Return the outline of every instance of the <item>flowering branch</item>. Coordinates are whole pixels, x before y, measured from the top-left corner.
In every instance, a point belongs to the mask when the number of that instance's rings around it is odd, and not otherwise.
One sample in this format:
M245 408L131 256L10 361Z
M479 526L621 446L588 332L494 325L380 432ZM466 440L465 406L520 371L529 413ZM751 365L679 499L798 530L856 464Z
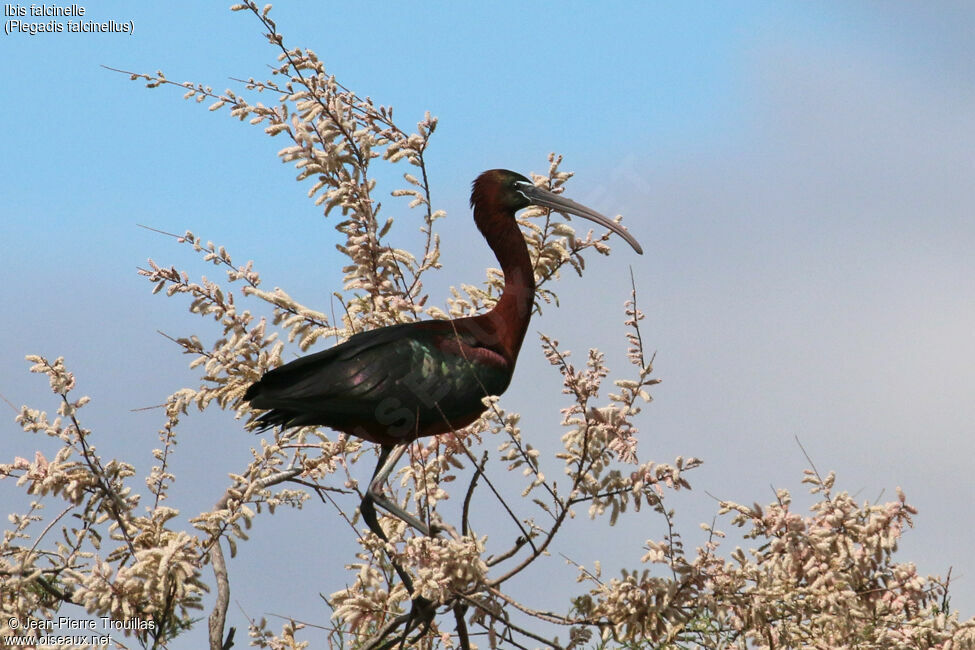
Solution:
M241 93L167 79L164 74L125 73L153 88L171 87L285 141L277 157L296 166L297 178L325 217L335 217L343 274L338 319L301 303L282 289L266 290L253 262L237 265L227 250L190 232L170 236L227 275L225 284L150 260L139 272L156 292L187 300L190 311L216 323L221 333L209 345L196 335L168 336L201 372L198 386L179 389L165 400L154 465L144 480L151 505L139 516L140 497L128 483L135 465L101 459L77 415L89 398L72 398L75 380L61 361L31 356L32 370L46 375L59 402L57 419L24 405L16 418L26 433L46 433L62 445L51 461L41 454L0 465L0 480L10 479L35 499L24 514L12 514L0 547L0 597L9 634L9 620L48 619L64 604L120 620L151 620L153 628L128 632L146 647L163 647L195 623L190 614L202 608L203 567L210 564L217 597L207 623L211 650L230 648L236 629L228 626L230 577L223 544L233 557L256 519L280 506L302 507L312 494L342 517L359 540L348 585L330 595L329 647L472 647L483 638L489 647L649 646L673 648L890 647L971 647L975 642L975 623L947 610L948 579L918 576L913 564L894 561L897 543L916 513L901 492L891 504L859 504L813 468L803 479L818 500L808 516L792 511L790 492L781 489L768 507L720 501L720 514L757 546L720 554L724 534L711 523L696 550L689 551L665 500L670 492L691 488L685 473L701 465L699 458L678 456L672 463L639 462L637 417L652 398L654 355L645 349L634 279L624 309L629 374L613 376L601 351L590 349L579 367L554 336L541 335L540 349L561 378L561 451L548 459L523 436L519 418L496 396L484 394L485 414L466 428L412 443L409 462L392 477L394 499L440 533L421 537L397 518L382 516L389 541L356 529L359 514L343 510L334 492L363 493L349 468L371 449L361 441L311 426L274 432L222 486L213 484L214 506L189 519L188 530L180 530L171 494L180 420L192 407L228 410L248 425L254 417L243 393L292 347L305 352L325 337L340 340L362 331L424 317L455 318L482 313L495 305L504 287L502 272L489 268L482 284L452 287L443 308L431 304L422 284L427 273L441 269L436 222L447 215L433 208L425 155L438 121L427 112L412 131L398 127L392 110L341 85L312 50L288 47L266 8L248 0L232 7L257 18L278 56L269 80L243 79ZM581 591L554 605L532 606L516 585L571 527L576 507L585 504L592 519L608 515L607 526L648 506L658 533L645 541L639 567L603 578L601 566L574 563ZM534 310L558 303L557 282L566 267L583 274L586 254L609 254L608 233L579 236L563 216L533 207L518 216L535 275ZM307 624L289 620L275 633L264 619L247 621L253 646L300 649ZM382 217L375 162L408 165L390 196L408 200L395 217ZM503 543L495 530L476 531L474 516L493 510L515 523L516 539ZM545 174L532 176L536 185L560 193L572 175L553 152ZM395 226L413 219L424 238L417 254L394 245ZM460 492L449 489L470 468L455 528L437 510ZM522 482L521 500L506 497L505 483ZM58 515L45 519L43 500L58 502ZM553 633L568 630L566 644Z

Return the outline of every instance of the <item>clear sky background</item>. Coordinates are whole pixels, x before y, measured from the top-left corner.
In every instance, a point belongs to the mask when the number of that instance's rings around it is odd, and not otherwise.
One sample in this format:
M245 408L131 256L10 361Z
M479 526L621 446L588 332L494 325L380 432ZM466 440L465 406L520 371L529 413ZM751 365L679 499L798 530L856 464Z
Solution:
M952 572L953 604L966 618L975 613L975 562L973 554L975 428L975 8L966 2L676 3L372 3L282 4L273 13L289 45L313 48L344 85L389 106L407 127L429 110L441 120L428 157L435 207L443 209L443 277L428 284L433 300L443 300L451 283L477 283L494 260L474 233L467 205L469 182L492 166L544 173L548 151L565 154L565 168L578 172L566 195L624 219L647 253L639 258L618 241L612 258L591 257L586 277L562 283L562 306L534 319L506 405L524 413L524 436L553 453L558 439L559 378L532 342L537 330L557 337L581 359L589 346L605 348L614 367L623 370L622 314L631 264L646 319L642 337L657 352L655 400L640 417L640 459L669 462L678 454L703 458L706 465L689 475L695 490L672 501L689 547L701 542L698 522L710 522L717 505L706 493L747 503L773 501L775 487L803 493L801 442L821 471L837 470L839 486L866 500L891 500L898 485L921 512L901 544L900 559L916 562L923 574ZM101 2L84 5L91 20L134 21L134 35L2 35L3 155L0 159L0 223L3 335L0 339L0 392L13 403L55 410L45 379L28 374L24 354L63 355L91 403L83 413L101 454L130 459L147 472L162 415L135 411L198 379L172 344L155 332L217 338L217 326L186 313L186 302L154 295L134 271L148 257L202 274L220 275L166 238L135 227L138 222L175 233L188 229L227 247L238 263L254 259L266 282L323 311L341 281L334 232L275 154L285 141L181 98L178 89L148 90L99 64L229 88L231 77L261 77L275 56L252 15L230 13L222 4ZM232 600L254 618L274 611L325 624L328 612L316 597L345 585L354 544L331 510L313 506L260 520L231 567ZM246 463L253 440L225 413L186 418L174 470L181 479L170 503L190 517L218 500L230 472ZM644 512L612 532L582 522L558 550L583 563L634 567L645 539L664 535L662 521ZM0 403L4 462L51 445L20 433L11 410ZM570 589L574 573L555 558L542 570L553 589ZM564 605L537 592L537 576L522 586L532 603L557 610ZM404 205L388 198L386 213L412 219ZM229 624L245 626L235 604Z

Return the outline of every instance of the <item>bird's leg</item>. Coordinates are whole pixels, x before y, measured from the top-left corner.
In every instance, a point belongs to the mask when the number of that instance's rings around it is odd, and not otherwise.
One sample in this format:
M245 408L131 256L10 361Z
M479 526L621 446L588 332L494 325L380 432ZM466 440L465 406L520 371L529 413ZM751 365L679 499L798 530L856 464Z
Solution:
M396 447L391 456L387 450L384 456L381 452L379 464L367 490L367 496L377 505L406 523L425 536L435 536L443 530L459 541L460 537L453 527L438 519L435 523L431 522L429 526L386 497L383 488L389 476L407 449L408 445L404 444ZM384 450L389 449L383 446Z
M368 487L366 495L363 500L369 499L425 536L430 536L430 528L425 524L386 497L383 491L384 484L407 449L408 444L402 444L394 448L383 446L376 471Z
M376 469L360 505L360 512L371 531L388 544L389 539L379 523L375 508L376 503L399 518L420 531L425 535L429 534L429 529L417 519L384 497L381 489L392 470L407 448L406 444L396 447L382 446ZM389 557L390 562L406 588L412 599L410 611L393 620L368 648L390 648L404 643L411 632L419 627L421 636L427 631L436 612L436 605L429 600L416 595L412 579L393 557ZM405 624L404 632L391 642L384 643L387 636L398 627Z
M374 504L376 494L373 487L377 478L382 478L379 473L389 464L388 460L393 447L382 446L377 466L366 492L360 503L360 512L364 521L372 532L385 542L390 542L378 520ZM390 556L390 562L402 581L408 592L412 595L414 591L412 577ZM394 463L402 454L401 450L405 449L405 445L401 445L397 454L393 456ZM386 475L389 474L390 469L386 469Z

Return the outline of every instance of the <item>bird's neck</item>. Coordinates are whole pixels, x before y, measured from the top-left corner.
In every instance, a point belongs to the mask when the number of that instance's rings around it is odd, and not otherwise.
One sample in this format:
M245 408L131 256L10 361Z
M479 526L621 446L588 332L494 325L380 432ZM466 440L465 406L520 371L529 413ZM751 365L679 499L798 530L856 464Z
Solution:
M498 261L504 275L504 290L494 308L484 316L496 336L505 356L514 364L529 324L534 303L535 283L534 272L523 234L511 214L505 217L486 219L479 225Z

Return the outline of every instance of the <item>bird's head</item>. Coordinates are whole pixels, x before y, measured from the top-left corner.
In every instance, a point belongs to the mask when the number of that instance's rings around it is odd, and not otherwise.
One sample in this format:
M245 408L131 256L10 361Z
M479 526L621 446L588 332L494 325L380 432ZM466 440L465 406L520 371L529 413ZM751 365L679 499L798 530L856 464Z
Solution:
M501 214L508 215L513 219L514 213L531 205L545 207L561 213L580 216L605 227L620 235L630 244L637 253L642 254L642 247L626 230L616 222L589 208L563 196L535 186L529 179L513 171L501 169L484 171L474 182L470 201L475 213L475 219L481 224L478 218L497 217Z
M530 201L522 189L528 187L533 187L533 183L527 178L513 171L501 169L487 170L479 175L473 184L470 202L473 209L491 208L495 211L500 210L513 213L530 205Z

